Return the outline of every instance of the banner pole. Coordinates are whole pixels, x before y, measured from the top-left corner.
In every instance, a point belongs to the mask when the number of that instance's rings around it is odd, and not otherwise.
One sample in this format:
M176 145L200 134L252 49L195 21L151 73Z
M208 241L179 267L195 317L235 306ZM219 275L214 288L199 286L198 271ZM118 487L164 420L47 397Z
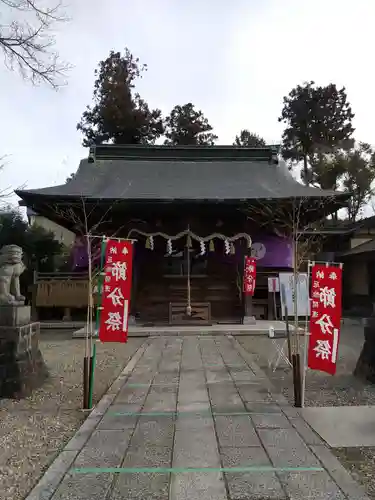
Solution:
M304 408L305 406L306 380L307 376L307 372L308 366L307 368L308 348L308 324L309 310L311 313L310 284L310 278L311 268L313 263L309 259L308 263L307 282L308 301L309 305L306 314L305 321L304 342L303 365L302 391L301 402L301 407Z
M100 267L100 271L98 281L98 300L96 314L96 329L97 330L99 335L100 315L102 298L103 278L103 271L105 254L106 246L106 238L103 237L101 244Z
M96 315L95 328L95 332L99 332L100 307L101 303L102 293L102 283L103 279L102 275L102 271L104 263L105 249L106 245L104 237L101 243L101 250L100 265L98 281L98 297ZM89 386L88 408L92 409L93 397L94 378L96 359L96 346L95 342L94 342L90 360Z

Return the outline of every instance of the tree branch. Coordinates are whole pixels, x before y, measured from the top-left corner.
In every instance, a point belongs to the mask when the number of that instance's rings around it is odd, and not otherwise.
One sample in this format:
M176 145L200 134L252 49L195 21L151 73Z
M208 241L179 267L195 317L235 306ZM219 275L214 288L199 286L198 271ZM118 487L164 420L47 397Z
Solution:
M62 6L60 2L51 7L43 6L43 0L0 0L0 5L3 4L4 13L2 19L9 19L9 24L1 23L0 28L0 45L5 57L5 65L11 70L17 69L23 78L32 82L32 84L46 83L56 89L63 83L61 79L71 66L61 61L55 47L55 39L51 31L54 24L67 21L67 17L61 13Z
M302 264L308 260L312 253L316 253L322 243L323 237L321 230L327 217L323 216L320 219L313 222L306 222L304 218L305 214L309 211L307 198L296 198L292 200L292 206L288 209L279 205L276 206L274 203L265 201L258 206L250 206L243 211L248 219L259 225L260 220L263 220L262 227L268 226L277 236L291 238L295 247L295 254L297 257L295 264L295 270L300 270ZM322 205L330 203L330 198L321 200Z

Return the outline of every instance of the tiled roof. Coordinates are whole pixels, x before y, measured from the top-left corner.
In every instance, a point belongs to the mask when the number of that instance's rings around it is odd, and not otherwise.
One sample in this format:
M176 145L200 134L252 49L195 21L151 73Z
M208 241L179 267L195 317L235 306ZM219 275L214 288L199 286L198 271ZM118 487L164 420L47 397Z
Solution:
M74 178L66 184L47 188L15 191L24 200L43 197L66 198L84 197L98 200L115 199L146 201L158 200L165 201L176 200L197 201L271 199L302 198L313 198L345 196L341 193L307 187L296 181L288 171L284 163L271 160L270 149L266 157L263 150L263 157L249 149L247 158L245 148L196 148L192 150L194 154L186 154L186 148L181 152L172 148L158 147L154 156L146 155L124 154L117 159L116 155L110 155L107 150L106 155L98 156L92 161L82 160Z

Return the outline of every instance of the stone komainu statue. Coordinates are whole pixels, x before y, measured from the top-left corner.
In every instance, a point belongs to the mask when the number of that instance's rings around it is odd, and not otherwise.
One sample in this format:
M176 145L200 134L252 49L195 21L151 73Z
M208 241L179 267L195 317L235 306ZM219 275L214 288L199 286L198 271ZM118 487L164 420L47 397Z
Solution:
M0 253L0 305L17 305L24 304L25 300L25 297L21 295L19 278L26 268L22 261L23 249L16 245L6 245L1 248Z

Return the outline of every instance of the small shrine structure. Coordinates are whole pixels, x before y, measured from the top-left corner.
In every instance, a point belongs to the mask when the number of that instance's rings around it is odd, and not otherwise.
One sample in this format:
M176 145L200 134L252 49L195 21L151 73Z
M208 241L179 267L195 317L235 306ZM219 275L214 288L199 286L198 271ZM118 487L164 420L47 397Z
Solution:
M35 212L74 232L78 236L70 275L38 277L35 284L34 303L37 308L49 306L71 308L84 307L87 303L87 256L85 235L89 233L94 265L98 263L100 235L133 239L135 244L131 313L138 323L145 325L200 323L242 323L249 315L261 319L273 319L275 314L273 300L267 286L268 278L293 268L293 240L282 225L283 214L288 217L298 202L301 221L315 220L336 211L344 205L347 195L304 186L295 180L272 147L248 148L229 146L138 146L100 145L91 148L88 158L81 161L75 177L65 184L46 188L15 191L24 204ZM257 281L254 297L245 299L242 292L243 264L247 253L257 257ZM185 314L188 307L192 314Z

